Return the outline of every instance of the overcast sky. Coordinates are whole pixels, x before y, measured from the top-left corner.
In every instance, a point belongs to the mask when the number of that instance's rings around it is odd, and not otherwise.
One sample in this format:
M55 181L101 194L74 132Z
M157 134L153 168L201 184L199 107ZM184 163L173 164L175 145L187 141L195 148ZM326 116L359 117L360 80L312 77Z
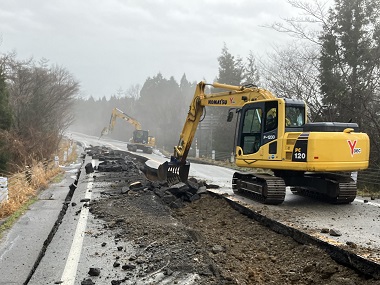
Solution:
M36 60L44 58L67 69L81 84L81 95L85 97L93 96L94 98L109 97L119 89L127 90L131 86L137 84L142 85L148 77L153 77L160 71L165 78L172 76L179 82L184 72L190 81L202 81L212 82L218 74L218 58L225 43L233 56L246 57L251 50L256 56L263 56L275 46L283 44L287 36L262 26L272 23L299 12L293 10L286 0L189 0L185 1L165 0L32 0L0 0L0 53L16 51L18 60L32 57Z

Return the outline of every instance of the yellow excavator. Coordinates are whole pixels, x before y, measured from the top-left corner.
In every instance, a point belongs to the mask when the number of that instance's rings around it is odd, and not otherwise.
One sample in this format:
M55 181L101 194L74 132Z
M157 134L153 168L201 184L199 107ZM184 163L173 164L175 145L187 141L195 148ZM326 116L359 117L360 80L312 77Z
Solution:
M239 117L236 139L235 162L237 166L247 168L257 168L271 170L264 173L242 172L235 172L232 179L232 187L234 192L240 194L245 193L254 199L266 204L281 204L285 197L286 187L290 187L293 193L303 195L316 196L338 204L350 203L355 199L357 191L356 183L347 173L368 169L370 144L368 135L358 131L357 123L321 122L307 122L307 107L304 101L292 99L278 98L268 91L254 85L238 86L217 83L209 84L200 81L196 88L180 138L178 145L174 147L174 154L169 161L159 166L157 173L160 180L172 181L173 177L186 183L188 178L190 165L186 159L198 125L204 112L205 106L224 107L230 107L227 121L231 121L235 110ZM207 85L223 90L222 92L205 94L205 89Z
M138 148L145 153L152 153L155 146L155 137L149 135L149 131L145 130L142 130L141 125L138 121L117 108L113 108L111 116L109 126L104 128L101 133L100 137L109 133L113 130L116 122L116 118L120 118L126 121L131 124L135 127L133 134L133 136L130 141L127 145L128 150L136 152Z

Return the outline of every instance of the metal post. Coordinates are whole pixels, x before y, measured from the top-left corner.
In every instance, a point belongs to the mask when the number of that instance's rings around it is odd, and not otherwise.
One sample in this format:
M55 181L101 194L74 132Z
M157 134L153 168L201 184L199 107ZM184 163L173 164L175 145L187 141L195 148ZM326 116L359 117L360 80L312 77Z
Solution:
M195 156L197 158L199 158L199 150L197 144L197 139L196 137L195 143L196 147L196 151Z
M8 196L8 178L6 177L0 177L0 203L5 202L7 201L9 197Z
M55 162L55 167L59 167L59 156L55 156L54 160Z

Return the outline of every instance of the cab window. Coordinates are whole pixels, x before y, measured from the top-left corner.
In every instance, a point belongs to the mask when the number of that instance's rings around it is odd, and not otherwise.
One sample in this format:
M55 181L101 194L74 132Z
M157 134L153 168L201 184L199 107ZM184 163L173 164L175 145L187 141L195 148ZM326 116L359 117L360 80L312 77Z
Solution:
M266 116L265 128L265 132L268 132L273 130L277 128L277 122L278 124L277 115L277 107L271 107L267 109Z
M261 145L261 140L262 120L263 112L261 108L252 108L254 109L249 109L244 113L243 118L243 126L241 136L240 146L242 147L244 154L250 154L254 153L258 151Z
M245 112L243 127L243 133L248 133L261 132L261 125L262 109L258 108L254 108L256 109L250 109Z
M305 110L303 106L286 106L285 110L286 116L286 123L285 121L286 127L301 127L306 122L304 121L305 115Z

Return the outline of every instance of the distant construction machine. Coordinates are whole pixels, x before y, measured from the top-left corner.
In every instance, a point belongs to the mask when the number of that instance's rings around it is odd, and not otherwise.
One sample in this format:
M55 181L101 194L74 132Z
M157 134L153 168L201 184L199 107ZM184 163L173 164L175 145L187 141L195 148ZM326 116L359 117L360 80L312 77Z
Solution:
M153 136L149 136L149 131L145 130L142 130L141 125L137 120L126 114L118 108L114 108L111 115L109 126L104 128L101 133L101 137L113 131L116 122L116 118L120 118L124 120L133 125L135 129L133 133L133 136L130 140L127 146L128 150L135 152L139 149L148 154L152 153L155 146L155 139Z
M296 194L322 197L333 203L342 204L351 202L355 199L357 191L356 182L347 174L366 169L369 164L370 141L368 135L358 131L357 123L323 122L307 122L307 109L304 101L284 98L278 98L268 91L251 84L243 86L235 86L217 83L207 84L201 81L196 88L180 138L178 145L174 147L174 154L169 161L159 166L158 176L161 180L174 181L176 177L183 181L187 180L190 166L187 156L199 122L204 113L205 106L224 107L231 107L228 118L232 119L233 109L238 113L239 119L235 147L235 153L236 165L245 168L257 168L271 170L271 173L235 172L232 179L232 187L235 193L246 193L263 203L270 204L281 204L284 200L287 186ZM223 92L206 94L204 89L207 85L224 90Z

